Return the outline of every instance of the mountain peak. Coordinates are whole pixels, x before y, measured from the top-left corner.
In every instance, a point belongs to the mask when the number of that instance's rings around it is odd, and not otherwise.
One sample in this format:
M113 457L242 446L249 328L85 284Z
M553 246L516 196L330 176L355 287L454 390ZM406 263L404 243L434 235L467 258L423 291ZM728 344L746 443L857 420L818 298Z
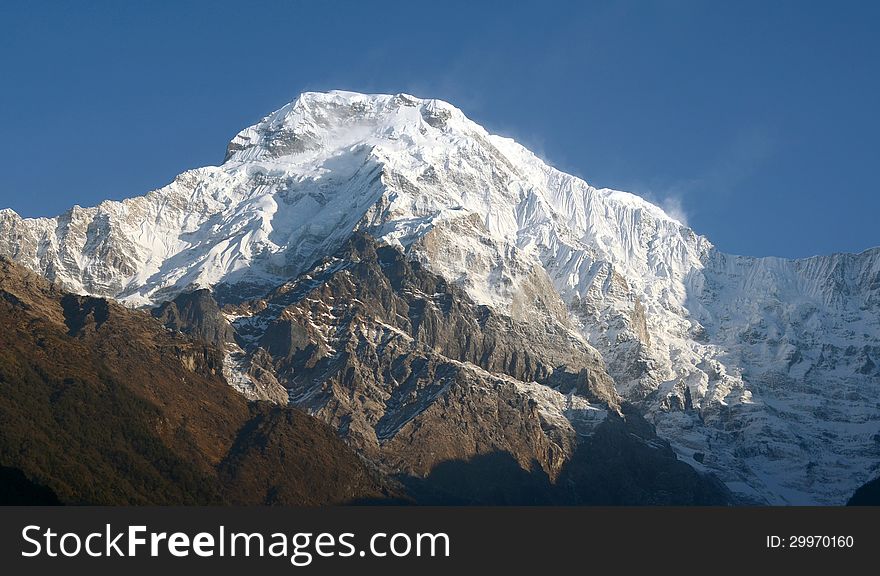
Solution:
M451 120L459 128L476 128L475 124L466 119L462 112L450 104L439 100L426 100L402 93L394 95L380 94L365 94L343 91L305 92L300 97L265 117L258 123L240 132L230 143L227 150L226 161L268 160L306 155L322 150L351 146L358 143L395 139L405 135L416 136L420 134L424 136L429 129L443 130Z

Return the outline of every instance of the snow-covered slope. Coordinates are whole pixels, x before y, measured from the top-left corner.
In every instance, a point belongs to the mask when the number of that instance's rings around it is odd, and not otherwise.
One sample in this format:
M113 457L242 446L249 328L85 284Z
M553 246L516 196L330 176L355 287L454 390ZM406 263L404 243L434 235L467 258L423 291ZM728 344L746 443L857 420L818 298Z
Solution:
M0 212L0 251L74 291L118 298L133 305L156 304L193 285L211 286L227 300L256 295L298 274L339 247L355 228L404 248L410 257L466 289L472 299L519 320L540 322L549 317L574 326L603 355L622 395L646 408L660 431L690 464L713 471L746 498L775 503L842 503L856 487L876 474L880 458L880 251L797 260L739 258L717 252L710 242L635 194L597 188L547 165L516 142L488 133L448 103L411 97L330 92L305 94L233 138L223 165L187 171L166 187L138 198L72 210L53 219L22 219L9 210Z

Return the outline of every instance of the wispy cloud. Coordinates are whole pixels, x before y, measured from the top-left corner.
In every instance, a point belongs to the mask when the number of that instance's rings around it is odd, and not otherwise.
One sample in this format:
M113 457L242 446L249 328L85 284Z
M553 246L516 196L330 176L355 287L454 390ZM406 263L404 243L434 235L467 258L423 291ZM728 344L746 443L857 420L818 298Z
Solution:
M634 185L630 191L640 196L655 205L660 207L667 215L676 220L685 226L689 226L689 212L685 203L685 194L683 190L676 187L657 189L643 185Z
M685 209L683 198L680 196L668 196L662 199L661 199L659 204L665 213L685 226L688 226L688 216Z

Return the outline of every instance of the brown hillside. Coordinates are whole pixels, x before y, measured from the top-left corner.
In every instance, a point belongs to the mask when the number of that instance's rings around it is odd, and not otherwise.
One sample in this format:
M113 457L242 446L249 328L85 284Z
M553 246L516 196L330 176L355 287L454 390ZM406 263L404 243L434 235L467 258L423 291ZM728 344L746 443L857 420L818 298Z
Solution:
M62 502L73 504L325 504L380 497L387 493L382 480L324 424L296 409L247 402L227 385L221 374L221 356L215 348L166 329L146 312L133 311L106 300L65 294L39 277L5 259L0 259L0 465L21 469L30 480L51 489Z

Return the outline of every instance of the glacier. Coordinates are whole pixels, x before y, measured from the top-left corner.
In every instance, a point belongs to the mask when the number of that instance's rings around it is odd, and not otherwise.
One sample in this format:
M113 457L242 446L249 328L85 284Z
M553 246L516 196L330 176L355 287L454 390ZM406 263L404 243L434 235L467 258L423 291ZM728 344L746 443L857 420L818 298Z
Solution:
M778 504L841 504L859 486L880 472L880 249L795 260L734 256L718 251L710 241L638 195L592 186L552 167L512 139L490 134L449 103L406 95L372 95L337 91L305 94L233 137L221 165L188 170L164 187L141 196L88 208L76 206L56 218L22 218L9 209L0 211L0 252L76 293L115 298L133 307L153 306L194 287L211 287L220 298L233 301L259 295L308 269L359 230L398 247L437 274L462 287L474 301L524 322L564 322L600 352L622 398L640 406L682 459L699 470L716 473L744 502ZM543 410L557 414L560 409L547 399Z

